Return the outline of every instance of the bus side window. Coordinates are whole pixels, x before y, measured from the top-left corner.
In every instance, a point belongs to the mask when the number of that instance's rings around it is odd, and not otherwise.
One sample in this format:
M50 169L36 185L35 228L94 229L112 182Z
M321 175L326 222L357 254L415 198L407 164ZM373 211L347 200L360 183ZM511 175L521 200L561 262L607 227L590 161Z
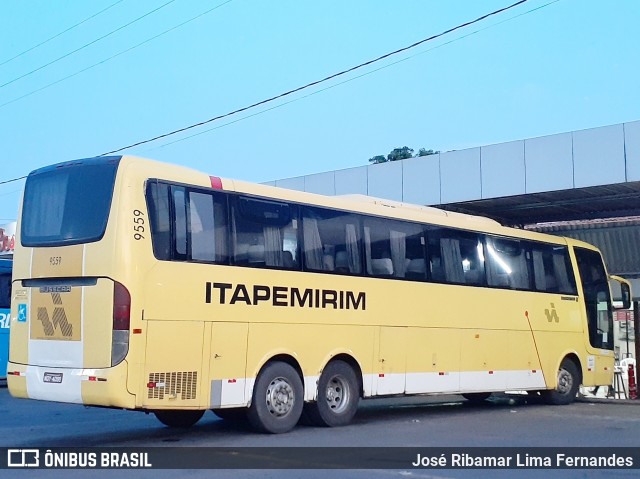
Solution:
M222 201L217 201L214 195L192 191L189 195L189 218L191 238L191 259L203 261L226 263L227 259L226 217L225 206Z
M360 230L358 218L356 215L319 208L302 208L302 229L305 269L311 271L323 271L347 274L360 274L362 270L362 260L360 250Z
M429 242L430 263L432 271L432 279L436 281L443 281L438 277L442 275L445 283L476 285L480 286L485 284L485 273L483 245L478 234L442 228L444 229L435 229L430 233ZM441 271L436 271L436 267Z
M486 259L487 269L487 281L489 286L494 286L511 289L527 290L531 289L528 260L528 253L522 242L516 240L486 236L486 247L487 255Z
M150 181L147 187L147 199L154 256L161 260L201 261L223 263L227 263L227 257L226 201L225 196L203 191L188 190L181 186L169 185L155 181Z
M424 249L424 235L422 225L379 218L365 218L364 225L365 256L368 274L374 276L391 276L397 278L406 278L418 280L424 280L426 276L426 265Z
M162 260L171 260L171 246L170 209L169 186L165 184L149 181L147 189L147 203L150 219L151 235L154 254L157 259Z
M175 234L174 239L174 259L187 259L187 245L188 241L187 218L187 204L185 195L185 191L183 187L177 187L173 186L171 188L174 207L174 230Z
M571 294L573 295L577 294L575 280L573 275L567 248L563 246L548 245L544 244L532 243L531 248L533 270L534 290L553 293Z
M444 265L441 253L440 243L440 239L437 232L438 228L427 227L427 260L429 267L429 276L431 281L438 282L446 282L446 277L444 269Z
M286 203L246 197L238 197L234 199L233 213L232 242L234 246L233 264L246 266L293 269L299 269L298 251L297 212L297 207Z

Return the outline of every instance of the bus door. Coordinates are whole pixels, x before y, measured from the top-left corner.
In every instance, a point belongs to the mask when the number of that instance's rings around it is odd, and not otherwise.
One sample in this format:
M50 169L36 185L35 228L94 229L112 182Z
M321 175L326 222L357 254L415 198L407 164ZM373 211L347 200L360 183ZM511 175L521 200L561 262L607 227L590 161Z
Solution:
M582 284L582 294L585 305L588 331L588 345L587 350L594 354L587 356L587 370L595 375L596 384L603 384L610 379L613 368L614 356L608 351L613 351L613 313L608 279L601 255L596 251L576 247L575 253Z

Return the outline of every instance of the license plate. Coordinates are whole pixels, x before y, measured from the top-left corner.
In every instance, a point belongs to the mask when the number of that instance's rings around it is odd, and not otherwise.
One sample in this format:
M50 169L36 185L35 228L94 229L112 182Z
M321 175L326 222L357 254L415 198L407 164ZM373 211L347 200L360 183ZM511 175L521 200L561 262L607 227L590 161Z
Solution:
M63 379L63 373L56 373L46 372L44 373L43 382L46 383L54 383L58 384L62 383Z

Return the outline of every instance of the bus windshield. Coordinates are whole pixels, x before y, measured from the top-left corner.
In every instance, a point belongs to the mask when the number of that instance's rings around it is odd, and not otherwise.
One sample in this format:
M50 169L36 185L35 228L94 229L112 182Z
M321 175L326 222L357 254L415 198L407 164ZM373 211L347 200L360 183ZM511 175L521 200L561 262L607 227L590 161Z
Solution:
M22 217L22 244L26 246L45 246L68 245L98 241L104 235L113 193L115 175L120 158L99 158L76 161L37 170L31 173L26 180Z

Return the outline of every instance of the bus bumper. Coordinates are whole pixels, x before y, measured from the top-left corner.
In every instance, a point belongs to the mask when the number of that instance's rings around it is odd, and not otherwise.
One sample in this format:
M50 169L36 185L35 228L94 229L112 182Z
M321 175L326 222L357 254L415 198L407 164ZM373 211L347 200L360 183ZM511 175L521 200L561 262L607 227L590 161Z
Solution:
M126 383L128 364L124 361L115 367L104 369L76 369L23 365L9 362L8 366L7 385L10 393L13 397L68 403L75 403L90 406L100 406L131 409L135 409L135 396L127 391Z

